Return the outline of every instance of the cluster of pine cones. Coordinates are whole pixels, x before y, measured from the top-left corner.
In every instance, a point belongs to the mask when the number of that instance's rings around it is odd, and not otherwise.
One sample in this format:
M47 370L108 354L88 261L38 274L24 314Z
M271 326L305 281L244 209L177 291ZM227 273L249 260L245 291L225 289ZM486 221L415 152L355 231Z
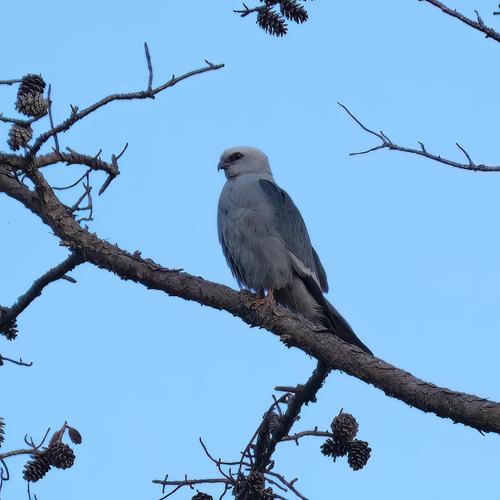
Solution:
M370 457L371 449L366 441L355 439L359 427L357 421L351 414L341 412L333 420L331 426L333 439L327 439L321 447L321 452L326 456L333 457L334 461L339 457L348 456L348 464L355 471L364 468Z
M36 119L43 117L48 113L48 100L44 98L44 92L46 84L41 75L27 74L22 79L18 89L17 98L15 106L18 111L26 116ZM33 135L33 131L29 123L24 124L16 123L10 128L9 135L8 144L11 149L15 151L27 146Z
M260 27L267 32L278 37L286 35L288 30L287 19L299 24L307 21L308 17L307 10L300 4L298 0L260 0L265 5L258 11L257 22ZM279 13L276 9L279 8Z
M55 434L48 446L41 451L37 451L32 455L30 460L25 465L23 473L23 478L29 482L35 482L44 477L51 467L55 467L61 469L66 469L72 467L75 460L75 456L74 452L70 446L62 442L61 439L65 429L68 429L69 437L73 443L78 444L82 443L82 438L79 432L74 428L65 425L62 430Z

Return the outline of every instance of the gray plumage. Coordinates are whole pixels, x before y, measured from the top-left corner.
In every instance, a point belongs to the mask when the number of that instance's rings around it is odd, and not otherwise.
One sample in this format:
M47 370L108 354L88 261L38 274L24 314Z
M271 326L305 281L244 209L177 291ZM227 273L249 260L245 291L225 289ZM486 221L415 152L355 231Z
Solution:
M270 291L277 302L311 320L322 324L342 339L359 347L367 352L371 352L357 337L347 322L322 294L328 291L327 276L319 258L311 243L309 235L301 214L288 194L275 183L267 156L256 148L237 147L226 150L221 157L218 168L224 170L227 180L220 196L218 210L218 227L219 239L228 264L239 285L259 292Z

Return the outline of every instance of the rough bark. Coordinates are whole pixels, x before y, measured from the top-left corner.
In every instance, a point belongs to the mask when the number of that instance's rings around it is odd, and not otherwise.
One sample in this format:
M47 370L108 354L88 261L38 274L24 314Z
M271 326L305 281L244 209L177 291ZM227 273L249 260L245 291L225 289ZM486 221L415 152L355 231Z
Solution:
M114 273L121 278L139 283L148 288L163 291L169 295L191 300L213 308L226 311L240 318L249 325L262 327L277 335L290 347L296 347L316 358L331 369L340 370L375 386L385 393L425 412L430 412L485 432L500 433L500 404L480 397L450 390L424 381L376 357L372 357L354 346L348 344L303 319L288 312L281 316L272 315L265 311L254 308L255 296L249 293L236 291L226 286L208 281L190 274L162 267L151 260L142 258L101 239L80 226L60 201L37 169L30 169L29 174L36 187L36 191L32 191L22 184L4 168L0 168L0 191L16 199L48 225L64 244L84 257L86 261Z

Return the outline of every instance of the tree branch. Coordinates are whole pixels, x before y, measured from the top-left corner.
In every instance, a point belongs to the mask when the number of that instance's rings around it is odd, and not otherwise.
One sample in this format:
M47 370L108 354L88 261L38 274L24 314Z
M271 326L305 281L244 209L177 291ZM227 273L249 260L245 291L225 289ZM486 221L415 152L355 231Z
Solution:
M500 43L500 33L496 31L492 28L484 24L484 23L479 15L476 10L477 21L467 17L456 10L450 8L443 3L437 0L418 0L426 2L438 8L443 12L448 15L457 19L463 23L485 34L486 38L490 38Z
M330 371L329 367L320 361L314 371L305 385L301 385L296 388L293 395L289 397L287 412L280 418L280 424L276 430L272 432L263 451L255 456L255 470L261 470L267 467L278 442L288 434L297 418L304 404L316 401L316 395L326 379Z
M0 366L1 366L6 362L8 362L19 366L30 367L34 364L31 362L28 363L23 361L21 358L17 360L0 355Z
M30 190L0 168L0 191L16 199L45 222L63 242L75 251L81 252L87 261L116 274L121 278L139 283L149 288L163 291L169 295L191 300L213 308L226 311L240 318L249 325L262 327L276 334L290 347L297 347L322 362L331 369L338 369L375 386L387 394L423 411L430 412L485 432L500 433L500 404L483 398L446 389L424 381L378 358L370 356L354 346L347 344L332 334L287 311L283 311L282 316L271 315L254 307L256 295L245 292L238 292L224 285L213 283L186 273L165 268L148 259L143 259L99 238L82 227L74 220L54 194L39 171L35 169L34 176L37 193Z
M83 257L77 253L73 253L61 263L51 269L35 281L25 294L21 295L15 303L9 308L0 307L0 332L9 338L13 338L17 332L16 323L17 318L42 292L45 287L49 284L60 279L64 279L66 274L84 261Z
M325 431L321 431L314 429L315 430L302 431L292 435L288 435L281 438L280 442L295 441L298 445L298 440L304 437L311 436L320 437L335 438L332 432Z
M444 158L438 155L428 152L423 142L419 142L421 149L410 148L398 145L392 142L384 132L377 132L365 126L345 105L338 103L353 120L366 132L378 138L381 142L381 144L360 152L349 153L352 156L366 154L377 150L386 149L418 155L446 165L461 169L483 172L496 172L500 171L500 166L491 166L483 164L478 164L474 162L469 154L460 144L455 143L459 150L463 153L467 160L467 163L462 163Z
M100 108L112 102L120 100L129 100L152 99L158 94L184 80L203 73L220 69L224 67L224 64L214 64L206 60L206 66L186 73L178 77L172 74L172 78L165 83L155 88L148 88L145 90L127 93L120 93L112 94L102 99L82 110L78 110L78 107L73 107L71 115L65 120L58 125L43 133L37 138L30 149L29 158L32 160L44 144L53 136L59 133L67 131L76 123ZM148 56L147 44L145 45L146 51L146 56ZM148 68L150 65L150 59L148 59ZM151 68L150 79L152 74Z

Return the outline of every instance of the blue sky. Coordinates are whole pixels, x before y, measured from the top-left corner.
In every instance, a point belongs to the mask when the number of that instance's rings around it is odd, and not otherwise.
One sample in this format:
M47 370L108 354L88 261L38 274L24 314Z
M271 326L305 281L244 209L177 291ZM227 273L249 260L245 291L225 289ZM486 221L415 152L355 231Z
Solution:
M282 39L272 38L232 13L238 2L149 2L143 5L89 0L85 3L53 1L2 5L2 79L40 72L52 85L56 122L68 116L70 104L84 106L111 92L142 89L148 81L142 43L150 43L157 83L202 65L204 59L227 64L225 69L184 82L152 101L119 103L97 112L61 138L62 145L108 158L129 142L119 177L95 204L95 221L89 226L100 236L170 266L235 287L216 237L216 204L224 179L215 169L222 149L239 144L258 146L269 155L276 178L298 204L332 283L329 298L346 316L362 339L377 355L433 383L499 400L498 372L500 284L498 220L500 175L458 171L420 158L384 151L354 158L348 153L375 145L336 105L341 100L367 124L406 146L423 140L429 150L460 160L455 141L467 148L477 162L498 163L497 141L498 45L417 0L374 2L308 2L311 20ZM35 361L33 368L1 367L2 415L7 423L6 449L20 447L25 432L37 437L67 420L85 436L72 470L51 472L33 488L40 500L103 498L158 498L161 491L150 482L165 475L207 477L217 474L197 443L201 435L215 456L236 459L270 403L273 386L306 381L315 363L301 352L285 349L272 334L252 329L225 313L150 291L86 264L72 273L79 283L56 282L20 317L20 337L12 343L0 339L1 354ZM346 375L333 373L314 404L307 407L295 429L326 428L341 407L357 415L361 438L369 441L374 453L367 468L353 473L344 461L333 463L319 453L320 439L279 445L276 470L300 479L297 485L311 499L349 498L421 499L487 497L497 490L499 436L487 435L415 410ZM0 199L1 248L0 304L9 305L40 275L66 255L47 227L3 195ZM20 478L24 460L10 460L12 480L4 486L2 500L25 498L25 485ZM56 166L46 172L56 185L78 178L79 167ZM12 116L16 88L1 87L0 110ZM494 2L481 2L482 18L495 25ZM473 16L470 2L458 1L449 4ZM1 125L5 149L8 127ZM175 498L192 498L188 491Z

